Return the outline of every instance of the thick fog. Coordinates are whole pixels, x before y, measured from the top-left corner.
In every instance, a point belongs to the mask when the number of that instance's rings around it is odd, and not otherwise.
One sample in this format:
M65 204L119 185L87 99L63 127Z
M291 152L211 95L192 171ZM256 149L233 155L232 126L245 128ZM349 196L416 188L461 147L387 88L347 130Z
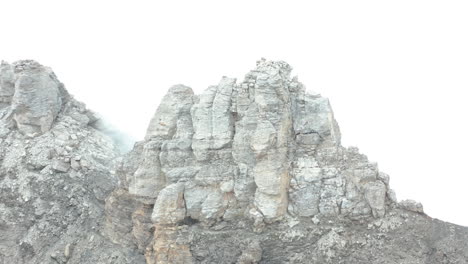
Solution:
M52 68L71 93L128 135L126 142L143 138L148 124L165 92L171 85L180 83L190 86L198 93L220 80L223 75L242 79L261 57L288 62L308 89L329 97L342 133L344 146L356 146L391 177L391 185L400 200L408 198L422 202L429 216L468 226L467 196L468 176L466 165L468 145L467 105L468 73L468 5L465 1L317 1L160 1L127 1L127 5L117 1L10 1L1 3L0 59L11 62L21 59L33 59Z

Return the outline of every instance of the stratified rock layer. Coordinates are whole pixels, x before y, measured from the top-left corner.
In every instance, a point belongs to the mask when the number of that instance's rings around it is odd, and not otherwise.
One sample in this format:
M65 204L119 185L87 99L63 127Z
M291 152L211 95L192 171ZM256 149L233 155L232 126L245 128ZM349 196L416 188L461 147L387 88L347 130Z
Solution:
M261 60L242 82L237 83L235 79L223 77L218 84L196 96L188 86L178 85L170 88L151 121L144 141L137 143L135 147L123 160L117 171L121 180L120 187L110 196L113 206L108 207L106 233L112 240L124 245L132 245L145 255L147 263L399 263L438 263L441 258L453 263L468 259L468 230L459 228L460 236L445 232L447 225L424 216L421 205L406 201L399 205L389 185L389 178L355 148L345 148L340 145L340 132L328 99L316 94L307 93L304 86L295 78L290 77L291 68L287 63ZM143 216L146 230L131 208L153 208ZM125 233L121 232L121 220L125 222ZM118 214L115 207L127 208ZM416 235L423 229L431 232ZM456 252L447 249L453 246Z

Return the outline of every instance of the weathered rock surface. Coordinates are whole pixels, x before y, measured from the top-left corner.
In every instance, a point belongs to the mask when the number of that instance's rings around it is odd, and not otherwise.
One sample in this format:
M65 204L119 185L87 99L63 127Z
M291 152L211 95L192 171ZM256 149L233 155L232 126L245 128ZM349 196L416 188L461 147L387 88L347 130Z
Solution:
M0 71L0 137L0 263L130 263L142 260L142 256L133 254L131 250L115 245L102 235L101 228L105 222L104 213L105 199L117 185L118 180L112 172L113 160L117 157L118 152L112 140L108 136L92 127L97 118L81 104L69 95L50 69L32 61L19 61L11 65L3 62Z
M54 121L62 107L62 99L66 100L68 96L62 85L57 79L51 69L43 66L34 61L20 61L10 65L2 62L1 68L2 76L0 92L3 103L10 103L11 113L13 119L18 130L24 134L30 136L46 132L50 129Z
M144 141L137 143L135 147L123 160L117 171L121 180L119 188L110 196L112 206L108 206L106 234L122 245L137 248L145 257L147 263L468 263L468 229L431 219L424 214L421 205L410 201L397 202L394 191L389 188L389 177L355 148L345 148L340 145L340 132L328 99L316 94L309 94L298 80L290 77L291 67L286 63L261 60L242 82L237 83L235 79L223 77L218 84L197 95L187 86L179 85L170 88L151 121ZM145 225L134 219L134 208L146 207ZM122 221L126 231L122 232Z
M389 177L355 148L346 148L340 145L340 132L328 99L308 92L296 77L290 78L291 67L287 63L262 60L241 82L225 77L198 96L188 86L176 85L170 88L149 124L145 140L136 143L131 151L121 156L105 124L83 105L72 98L50 69L32 61L20 61L12 64L1 63L0 71L0 263L309 263L468 263L468 229L433 219L424 214L422 205L410 200L398 202L389 185Z

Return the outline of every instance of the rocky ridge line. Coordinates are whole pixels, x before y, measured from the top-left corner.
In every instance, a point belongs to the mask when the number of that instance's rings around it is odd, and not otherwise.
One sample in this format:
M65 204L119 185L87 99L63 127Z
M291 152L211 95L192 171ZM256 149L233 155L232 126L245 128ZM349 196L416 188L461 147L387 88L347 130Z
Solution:
M33 61L20 61L10 64L3 62L0 66L0 236L0 263L332 263L468 263L468 229L439 221L425 215L420 204L412 201L397 201L389 185L389 177L355 148L341 147L339 129L328 100L318 94L308 93L296 77L290 78L291 67L285 62L260 60L241 82L225 77L198 96L187 86L177 85L170 88L149 124L145 139L137 143L129 153L121 156L112 137L113 132L92 112L70 95L51 70Z
M419 259L436 259L433 254L449 254L435 246L439 241L429 237L423 238L430 242L423 254L412 243L422 244L418 237L411 237L409 243L396 236L396 230L408 229L408 234L422 228L439 230L439 223L434 223L423 213L421 204L411 201L397 202L395 194L389 187L389 177L355 148L346 148L340 145L340 132L328 100L318 94L307 93L305 88L296 77L290 78L291 67L287 63L262 60L238 84L235 79L223 77L218 85L211 86L200 95L195 95L190 87L179 85L171 87L158 108L148 127L145 140L138 143L122 162L117 172L121 185L108 199L106 233L114 242L133 247L146 256L146 263L395 263L392 249L384 246L385 236L396 249L406 246L408 263L423 263ZM355 252L364 258L345 257ZM466 252L453 258L466 259ZM466 241L456 247L466 249Z

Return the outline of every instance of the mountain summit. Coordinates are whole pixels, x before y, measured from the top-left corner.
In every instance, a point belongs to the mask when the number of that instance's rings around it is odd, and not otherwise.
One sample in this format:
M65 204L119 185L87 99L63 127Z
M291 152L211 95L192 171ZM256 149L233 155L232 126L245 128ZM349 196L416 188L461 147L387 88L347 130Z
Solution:
M50 69L31 61L2 65L0 79L1 117L0 130L2 149L0 227L6 238L0 241L0 260L9 263L338 263L468 263L468 229L433 219L424 214L422 205L413 201L398 201L389 184L389 177L355 148L346 148L340 145L340 131L328 99L308 92L296 77L290 78L291 68L286 62L261 59L242 81L225 77L199 95L195 95L191 88L184 85L170 87L150 122L144 140L136 143L130 153L120 156L113 142L99 126L93 125L94 115L69 95Z

